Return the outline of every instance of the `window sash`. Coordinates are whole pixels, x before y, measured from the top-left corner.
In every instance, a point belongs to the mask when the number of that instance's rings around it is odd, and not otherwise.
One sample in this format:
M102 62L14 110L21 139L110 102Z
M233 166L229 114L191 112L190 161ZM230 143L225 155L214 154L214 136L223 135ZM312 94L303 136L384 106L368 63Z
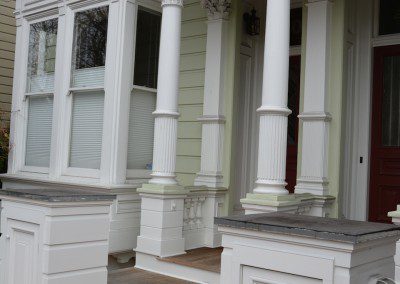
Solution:
M128 145L127 160L127 169L128 177L139 174L140 177L151 172L153 159L154 127L154 118L152 114L154 112L156 105L156 90L143 87L134 87L130 95L131 97L130 103L129 120Z
M50 165L51 148L53 120L54 101L54 97L51 93L47 95L36 95L28 96L27 103L27 116L24 160L24 168L26 171L43 172L41 173L47 172ZM35 114L31 112L35 110ZM41 99L42 104L39 103Z
M88 91L84 92L75 92L72 94L71 115L71 121L69 129L70 133L69 145L68 166L70 168L79 168L97 171L99 171L101 167L102 146L103 138L104 106L104 102L105 96L104 91Z

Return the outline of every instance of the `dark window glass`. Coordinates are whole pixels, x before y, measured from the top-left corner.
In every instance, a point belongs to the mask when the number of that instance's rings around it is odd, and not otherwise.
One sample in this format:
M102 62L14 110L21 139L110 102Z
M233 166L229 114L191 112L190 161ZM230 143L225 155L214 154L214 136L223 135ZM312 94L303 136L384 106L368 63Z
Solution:
M108 17L108 6L107 6L76 13L75 18L75 69L91 68L105 65Z
M379 35L384 35L391 34L400 33L400 0L380 0L379 24Z
M389 56L384 58L383 83L382 113L382 145L385 146L396 146L394 147L400 146L400 56Z
M302 8L298 8L294 9L291 9L290 16L290 45L292 46L301 45L302 31Z
M159 47L161 23L161 15L157 13L147 11L141 8L138 12L137 26L135 59L134 82L135 85L143 86L151 88L157 88L158 59L159 53Z

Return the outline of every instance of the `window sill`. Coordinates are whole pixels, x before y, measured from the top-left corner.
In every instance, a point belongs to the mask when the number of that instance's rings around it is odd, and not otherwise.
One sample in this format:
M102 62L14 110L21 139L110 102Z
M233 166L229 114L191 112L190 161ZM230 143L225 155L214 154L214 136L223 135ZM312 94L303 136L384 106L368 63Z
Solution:
M84 189L91 190L110 190L118 192L121 192L130 191L128 192L137 191L135 190L142 185L140 184L146 181L140 179L140 183L131 181L124 184L116 184L110 185L102 184L91 179L80 179L74 178L73 180L68 177L61 177L58 179L51 179L46 175L41 175L22 172L14 174L0 174L0 180L3 182L9 182L16 183L29 184L33 187L38 187L42 186L47 187L63 187Z

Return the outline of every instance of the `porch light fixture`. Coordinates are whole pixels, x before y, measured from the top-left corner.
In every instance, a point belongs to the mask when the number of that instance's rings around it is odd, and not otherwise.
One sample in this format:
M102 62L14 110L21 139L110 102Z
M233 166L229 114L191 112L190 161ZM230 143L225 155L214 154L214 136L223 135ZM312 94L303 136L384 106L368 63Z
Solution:
M252 36L259 35L260 33L260 18L256 15L256 11L254 8L251 10L251 14L247 12L245 14L244 12L243 19L244 21L247 34L251 35Z

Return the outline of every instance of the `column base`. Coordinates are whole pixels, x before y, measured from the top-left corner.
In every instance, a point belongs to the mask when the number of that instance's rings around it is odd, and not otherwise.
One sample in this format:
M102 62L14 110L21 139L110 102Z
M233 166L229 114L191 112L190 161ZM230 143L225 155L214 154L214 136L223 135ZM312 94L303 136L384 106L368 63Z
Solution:
M400 225L400 205L397 205L397 207L396 211L394 211L388 212L388 217L392 218L392 222L397 225Z
M142 199L141 206L141 214L140 235L137 240L137 247L135 251L160 257L165 257L183 254L185 253L185 242L182 231L183 227L183 218L184 200L187 195L188 191L181 186L162 185L150 184L145 184L138 191Z
M332 203L336 198L332 196L317 196L310 194L297 194L281 195L249 193L246 198L241 200L242 206L245 210L245 214L255 214L275 212L282 212L322 217L328 217Z
M214 174L202 173L201 172L197 174L197 175L194 182L194 186L204 186L212 188L221 188L223 185L223 177L222 175L217 173Z
M306 178L300 177L302 178L297 179L297 184L295 187L295 193L298 194L302 194L306 193L320 196L324 196L328 194L329 190L328 186L329 182L325 179L314 179Z

